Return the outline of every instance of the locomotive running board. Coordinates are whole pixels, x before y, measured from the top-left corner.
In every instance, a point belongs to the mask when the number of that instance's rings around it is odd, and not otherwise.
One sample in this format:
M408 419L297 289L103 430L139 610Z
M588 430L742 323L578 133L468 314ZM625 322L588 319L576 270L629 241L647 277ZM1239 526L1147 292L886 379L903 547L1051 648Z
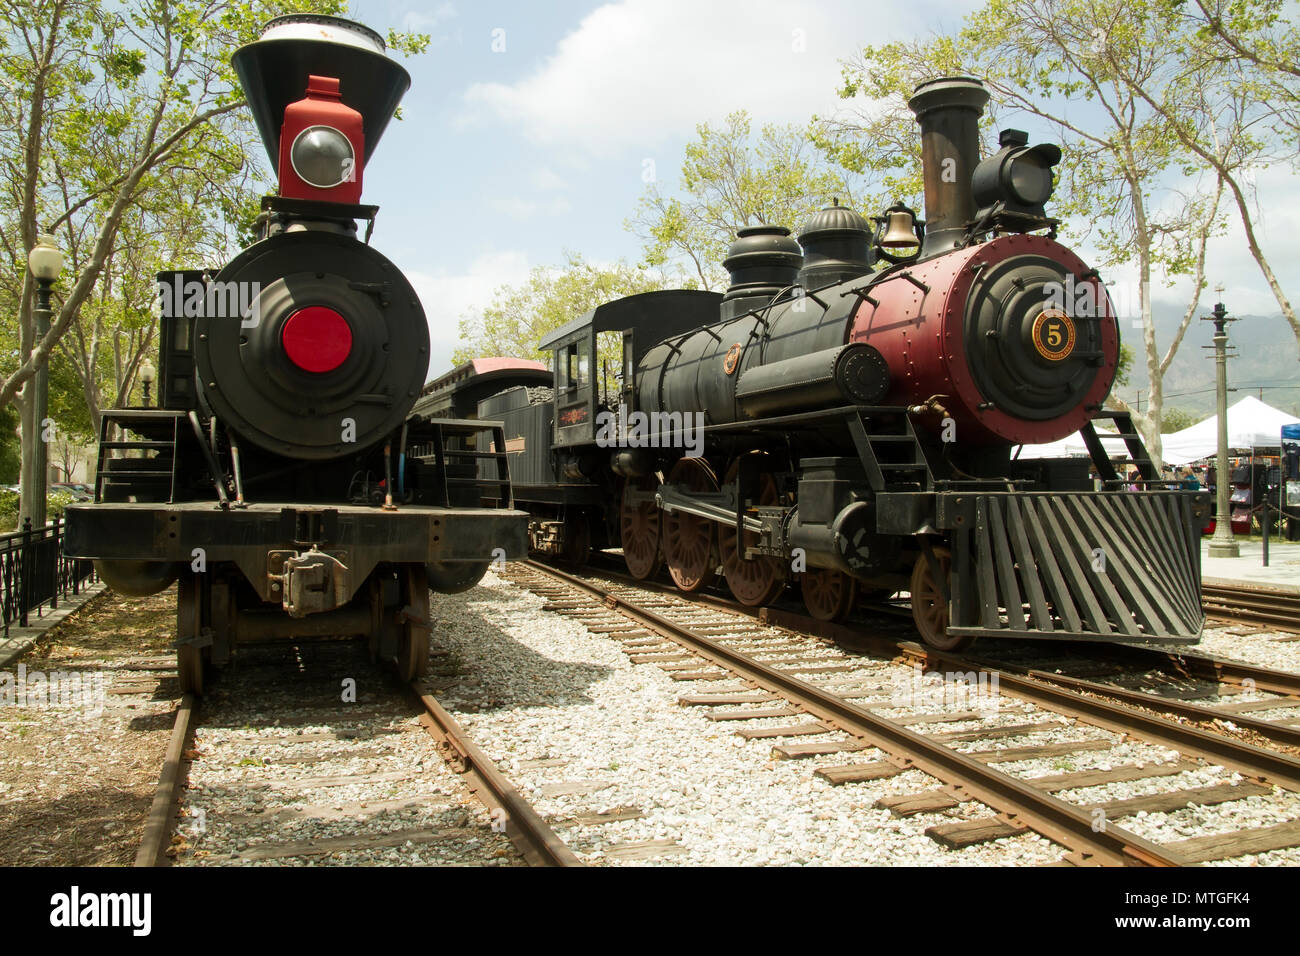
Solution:
M949 635L1172 643L1198 642L1206 620L1200 604L1200 530L1207 506L1205 496L1176 491L1079 493L964 494L953 500L946 525L953 529L953 586Z

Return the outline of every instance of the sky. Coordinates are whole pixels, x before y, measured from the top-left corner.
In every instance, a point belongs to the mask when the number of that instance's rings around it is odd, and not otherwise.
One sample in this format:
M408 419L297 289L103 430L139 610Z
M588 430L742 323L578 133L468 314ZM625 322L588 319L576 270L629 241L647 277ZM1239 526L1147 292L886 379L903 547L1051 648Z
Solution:
M381 206L373 243L407 273L423 301L431 329L431 377L449 368L461 317L487 306L496 287L521 281L532 267L559 265L570 250L597 262L640 259L640 240L623 225L633 215L650 172L668 187L675 184L683 153L698 123L719 120L734 109L748 109L755 122L803 123L844 106L836 96L842 61L866 45L953 31L979 3L963 0L792 2L788 0L637 0L492 3L391 0L354 0L353 17L373 28L418 30L433 36L426 53L400 60L413 77L399 122L392 122L366 170L364 201ZM1255 173L1260 198L1259 238L1294 303L1300 304L1300 231L1293 228L1300 210L1300 178L1285 166ZM1209 280L1224 285L1223 299L1240 315L1279 312L1235 225L1209 249ZM1185 307L1190 283L1154 289L1156 300ZM1118 300L1134 283L1133 269L1106 270ZM1021 117L1033 143L1053 138L1046 125ZM1277 318L1278 343L1296 350L1290 330ZM1123 334L1136 345L1140 336L1129 320ZM1184 347L1200 345L1200 329Z

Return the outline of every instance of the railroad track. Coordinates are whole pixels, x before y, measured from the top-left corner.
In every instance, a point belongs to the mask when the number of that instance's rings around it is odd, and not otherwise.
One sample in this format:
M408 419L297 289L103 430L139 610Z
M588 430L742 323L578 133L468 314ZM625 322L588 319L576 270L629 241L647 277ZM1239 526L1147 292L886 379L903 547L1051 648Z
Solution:
M725 596L700 594L682 597L799 632L827 638L849 648L855 647L879 654L898 654L930 670L996 670L1058 685L1072 691L1155 712L1177 720L1196 722L1202 729L1246 737L1251 742L1281 745L1300 755L1300 674L1262 667L1181 648L1173 651L1149 646L1088 642L982 642L971 652L945 654L914 641L859 623L832 624L784 607L748 608ZM636 580L622 572L601 567L601 573L632 586L641 586L680 596L681 592L670 585ZM910 619L910 610L884 601L870 606L873 613ZM1209 704L1197 700L1241 695L1252 699Z
M410 853L416 862L523 863L548 866L580 865L580 861L434 697L418 682L402 688L366 660L309 662L287 681L282 658L259 672L240 674L224 700L219 683L204 702L186 694L177 707L174 727L136 861L136 866L279 863L334 857L360 862L389 861L393 852ZM350 703L341 703L348 679L368 686ZM486 833L479 812L464 804L470 797L482 805L491 824ZM254 710L259 705L274 711L274 718ZM437 774L435 762L451 769Z
M934 824L925 832L954 849L1032 830L1065 848L1064 863L1178 865L1256 854L1300 845L1300 762L1291 756L1171 721L1142 709L1091 696L1036 678L999 672L991 710L972 709L969 697L936 703L900 684L897 656L859 657L795 631L771 628L720 603L625 583L585 579L532 562L511 572L516 582L548 598L547 606L621 642L633 661L660 665L676 680L696 682L708 692L682 695L682 704L705 708L708 719L729 722L743 737L774 741L774 756L824 762L815 772L833 785L876 780L919 768L938 780L938 787L881 801L894 814L944 813L975 801L990 809L988 815ZM1138 815L1172 813L1187 807L1219 807L1255 797L1278 801L1277 823L1249 830L1175 839ZM1085 762L1100 755L1097 769L1024 777L1011 771L1018 761L1054 757ZM1174 753L1168 761L1130 763L1104 758L1135 738ZM1161 789L1120 799L1098 799L1110 785L1139 781ZM1034 745L1048 732L1070 740Z
M1257 624L1264 627L1275 628L1300 634L1300 593L1270 589L1204 584L1202 588L1202 605L1208 615L1218 619Z

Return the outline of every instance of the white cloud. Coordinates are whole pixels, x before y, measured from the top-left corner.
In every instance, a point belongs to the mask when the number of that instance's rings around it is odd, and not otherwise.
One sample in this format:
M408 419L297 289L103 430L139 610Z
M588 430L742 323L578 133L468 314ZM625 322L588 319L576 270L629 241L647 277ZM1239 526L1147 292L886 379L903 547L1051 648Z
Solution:
M462 317L488 305L495 289L503 284L521 282L529 272L529 257L523 252L515 250L502 250L483 255L472 261L465 271L457 274L434 274L408 269L405 274L415 288L425 310L430 332L430 376L435 377L450 369L452 352L461 345L459 323Z
M580 153L610 154L623 147L651 148L667 139L689 135L696 123L746 107L761 121L805 122L813 112L833 109L840 76L839 58L853 54L867 39L878 42L894 33L893 26L910 15L883 5L872 10L873 32L869 39L843 25L853 8L847 4L801 3L777 0L701 4L692 0L622 0L596 9L559 43L555 52L535 71L516 83L475 83L464 94L468 122L490 116L518 126L535 142L568 146Z
M557 192L566 190L570 187L571 182L558 174L551 168L543 166L532 169L528 178L531 185L541 191Z
M457 16L457 10L454 4L449 2L444 2L436 7L432 12L425 12L417 10L407 11L402 17L401 22L402 30L410 32L428 32L448 20L453 19Z

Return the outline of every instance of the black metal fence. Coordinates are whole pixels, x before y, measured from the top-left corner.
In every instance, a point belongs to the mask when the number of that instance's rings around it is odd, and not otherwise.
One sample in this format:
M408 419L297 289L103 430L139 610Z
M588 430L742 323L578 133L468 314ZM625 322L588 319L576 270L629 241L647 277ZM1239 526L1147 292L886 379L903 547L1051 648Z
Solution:
M28 627L30 615L42 616L45 608L54 609L58 607L59 598L69 593L78 594L83 584L94 578L93 561L86 559L71 559L62 554L61 519L55 518L42 529L32 530L29 519L24 519L24 529L0 536L0 607L3 613L3 633L7 638L11 624Z

